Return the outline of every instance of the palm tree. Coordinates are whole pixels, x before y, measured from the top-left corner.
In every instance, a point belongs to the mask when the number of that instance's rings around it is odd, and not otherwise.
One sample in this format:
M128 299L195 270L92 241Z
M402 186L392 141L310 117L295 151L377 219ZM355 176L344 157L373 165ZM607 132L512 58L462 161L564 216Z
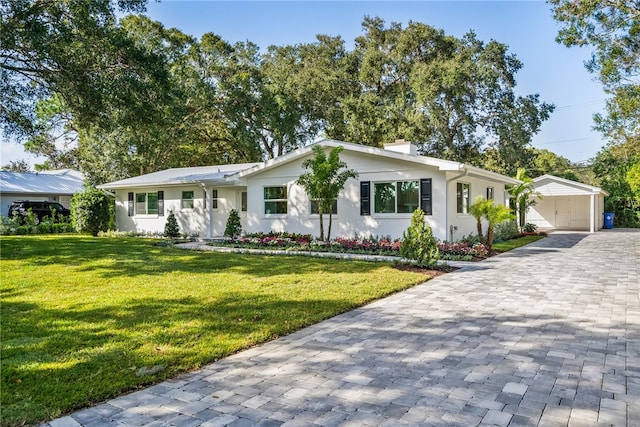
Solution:
M314 157L305 160L302 164L303 168L310 169L310 172L306 172L300 175L296 183L304 188L307 194L311 200L317 200L318 204L318 208L320 231L320 240L324 240L324 214L326 211L329 215L329 220L328 231L326 237L327 241L330 240L332 220L332 208L345 184L348 178L355 178L359 175L355 170L347 169L347 164L339 159L339 155L343 148L342 146L338 146L332 149L327 156L323 148L319 144L312 147Z
M530 207L536 205L538 201L533 197L542 198L542 194L533 190L533 179L527 175L525 168L518 168L515 179L522 181L518 184L511 186L508 190L512 198L512 207L518 212L518 224L521 231L525 225L525 214Z
M503 222L515 219L515 215L513 214L512 210L501 204L497 205L491 203L486 206L484 214L484 218L488 221L486 245L488 250L491 250L494 238L494 227Z
M470 207L468 212L477 220L477 235L481 242L485 241L484 240L482 229L482 220L489 205L493 205L493 202L484 198L483 196L478 196Z

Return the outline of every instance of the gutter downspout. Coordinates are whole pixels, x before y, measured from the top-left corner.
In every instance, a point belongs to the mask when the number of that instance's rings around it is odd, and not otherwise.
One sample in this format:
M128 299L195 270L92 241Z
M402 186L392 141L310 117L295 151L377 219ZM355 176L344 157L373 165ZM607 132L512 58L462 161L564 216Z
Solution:
M462 164L462 168L464 168L464 173L454 176L446 181L446 187L445 191L446 199L446 207L445 212L446 216L445 233L446 235L447 231L454 225L449 223L449 193L448 188L450 183L455 180L465 177L469 174L469 170L465 168L465 164Z

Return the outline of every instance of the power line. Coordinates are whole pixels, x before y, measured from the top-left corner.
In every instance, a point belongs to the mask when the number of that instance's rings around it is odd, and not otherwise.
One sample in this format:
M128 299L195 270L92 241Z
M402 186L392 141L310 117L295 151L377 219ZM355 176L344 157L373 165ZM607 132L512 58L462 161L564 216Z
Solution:
M590 105L603 103L607 100L605 99L599 99L601 100L587 101L583 103L567 105L563 106L559 106L555 108L555 111L562 110Z

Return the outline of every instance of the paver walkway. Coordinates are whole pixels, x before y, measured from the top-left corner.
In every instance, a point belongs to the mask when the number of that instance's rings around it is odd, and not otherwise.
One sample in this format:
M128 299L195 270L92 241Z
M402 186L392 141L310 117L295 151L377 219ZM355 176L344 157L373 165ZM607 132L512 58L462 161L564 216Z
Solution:
M181 426L319 426L483 425L514 426L526 425L555 426L640 426L640 232L612 230L589 234L572 233L554 234L538 242L435 279L421 285L266 344L213 363L206 368L53 421L48 426L172 425Z

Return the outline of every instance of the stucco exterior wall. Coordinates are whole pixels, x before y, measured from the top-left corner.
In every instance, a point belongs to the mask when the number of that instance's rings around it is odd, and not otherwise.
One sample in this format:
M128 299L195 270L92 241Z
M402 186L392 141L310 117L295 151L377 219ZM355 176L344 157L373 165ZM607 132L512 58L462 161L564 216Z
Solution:
M442 238L451 241L456 241L465 236L473 235L477 234L477 222L475 218L468 213L457 213L457 183L465 183L469 184L470 194L470 199L469 203L472 205L478 196L487 197L487 188L493 188L493 199L495 204L505 204L506 200L505 184L485 179L471 176L452 173L448 172L447 175L449 199L447 200L449 225L446 231L447 235ZM483 233L486 233L487 222L483 220ZM454 227L452 239L450 226Z
M458 228L454 237L458 238L476 232L476 221L471 215L456 213L456 185L457 181L469 183L471 192L471 204L477 195L486 196L486 189L489 185L494 188L494 197L498 203L504 203L504 185L477 178L465 177L447 183L447 179L455 178L455 174L446 174L436 168L398 160L384 159L373 156L343 152L340 159L359 172L358 178L348 180L338 200L338 214L333 216L332 237L343 236L389 236L399 239L410 224L411 213L375 213L374 183L425 179L432 178L432 215L425 216L436 237L442 240L450 238L448 224L455 224ZM319 235L319 216L310 214L310 201L302 188L295 183L302 170L303 158L252 176L247 179L248 203L247 232L266 231L284 231ZM264 199L264 187L286 185L288 194L288 214L265 214ZM360 185L361 181L371 181L371 214L366 216L360 215ZM325 233L328 226L328 216L325 214ZM447 187L450 194L447 198Z
M181 233L203 237L207 237L209 211L205 206L205 199L204 186L173 186L164 188L154 187L145 187L126 189L116 191L116 223L118 231L132 231L152 233L163 233L167 218L171 211L175 214ZM239 192L245 189L238 187L209 187L218 191L217 208L213 209L213 236L223 235L230 209L239 209ZM160 190L164 192L164 215L150 214L139 214L134 210L134 216L128 216L128 193L133 192L135 201L135 193L141 193L156 192ZM182 191L194 191L194 205L192 209L182 208Z

